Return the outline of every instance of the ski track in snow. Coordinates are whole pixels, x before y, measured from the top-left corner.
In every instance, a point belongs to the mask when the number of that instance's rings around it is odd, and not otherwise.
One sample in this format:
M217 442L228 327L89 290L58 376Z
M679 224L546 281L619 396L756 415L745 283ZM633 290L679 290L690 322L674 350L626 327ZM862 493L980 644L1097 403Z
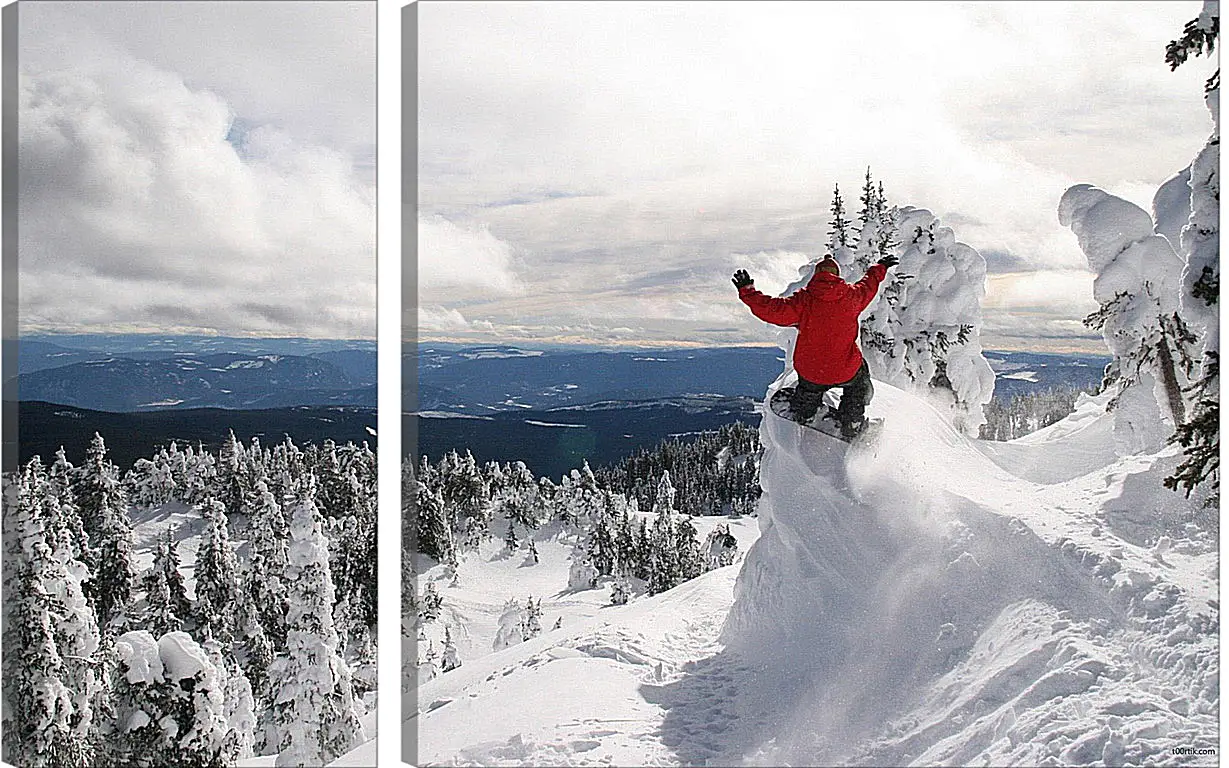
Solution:
M1012 765L1131 764L1216 765L1215 755L1175 755L1174 748L1219 748L1218 565L1215 511L1202 512L1160 484L1178 460L1174 452L1117 458L1103 399L1086 398L1068 419L1010 444L964 439L923 401L879 382L870 415L887 419L875 446L846 446L765 414L760 534L742 563L710 573L658 596L611 608L591 592L549 595L542 626L552 626L552 609L576 618L523 644L492 653L480 606L442 588L459 624L472 624L465 664L426 683L406 698L407 734L417 734L421 765ZM541 547L545 567L532 578L566 583L566 551Z

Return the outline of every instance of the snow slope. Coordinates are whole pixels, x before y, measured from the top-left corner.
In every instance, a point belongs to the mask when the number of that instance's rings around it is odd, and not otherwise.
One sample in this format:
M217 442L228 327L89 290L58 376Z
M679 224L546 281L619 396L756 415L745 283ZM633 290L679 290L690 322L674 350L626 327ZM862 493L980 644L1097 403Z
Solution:
M1061 765L1082 764L1215 765L1216 756L1184 753L1219 747L1217 517L1160 486L1178 459L1171 449L1144 456L1117 457L1104 398L1085 398L1070 418L1013 444L985 444L956 433L939 413L915 396L878 382L869 414L887 419L877 444L853 448L770 415L764 416L759 535L734 581L733 565L655 597L638 600L500 652L483 656L431 681L406 700L408 740L417 735L421 764L480 765L832 765Z

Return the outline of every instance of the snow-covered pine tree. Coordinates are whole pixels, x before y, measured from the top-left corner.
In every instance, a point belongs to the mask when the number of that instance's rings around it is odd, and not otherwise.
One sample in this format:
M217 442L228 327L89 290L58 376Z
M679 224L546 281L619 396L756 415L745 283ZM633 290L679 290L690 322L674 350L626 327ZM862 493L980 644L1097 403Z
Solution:
M885 223L884 214L887 199L883 196L882 185L877 189L872 178L871 170L868 166L860 196L861 207L858 216L858 231L856 240L851 251L834 254L844 273L848 271L851 277L855 274L860 278L876 259L875 255L879 249L878 245L884 238L883 228Z
M48 471L48 492L57 499L57 520L49 526L60 529L52 538L69 545L73 559L78 560L92 569L94 561L89 538L85 531L73 487L74 468L67 460L64 447L57 449L55 460ZM49 545L56 548L49 540Z
M419 655L416 661L417 685L420 686L434 678L440 673L439 654L435 649L433 641L425 640L420 636L418 646Z
M347 588L355 608L354 615L360 624L356 630L361 635L377 625L379 580L376 454L364 443L352 451L352 456L347 466L348 478L353 499L353 516L341 548L347 567Z
M617 547L607 517L603 516L593 523L588 533L586 552L589 561L600 575L605 576L615 572L618 561Z
M541 632L541 620L542 616L541 605L541 597L535 602L531 594L527 599L524 632L524 639L528 640L538 636Z
M167 528L163 535L160 550L161 559L155 561L155 566L161 566L168 587L171 607L177 617L186 625L195 623L193 606L187 595L187 591L178 550L179 541L176 534L176 528Z
M153 565L143 573L140 579L140 585L145 594L145 606L141 624L149 631L159 636L172 631L181 631L185 629L183 618L177 613L173 604L170 587L167 582L164 564L167 554L164 543L160 542L157 546Z
M246 514L248 505L248 499L252 492L252 479L249 475L244 446L237 440L233 430L228 430L228 436L223 442L218 452L212 492L214 498L222 503L225 514L235 516Z
M47 585L52 602L52 611L57 620L54 627L56 644L64 663L65 672L63 680L72 695L73 711L70 721L73 733L85 746L88 754L96 747L102 718L94 710L96 700L105 695L106 682L101 670L103 660L101 635L93 609L86 596L84 586L90 577L89 567L75 557L72 543L62 539L51 554L58 564L57 572ZM60 506L50 486L44 498L44 508Z
M35 457L22 469L18 482L16 503L5 505L4 523L3 680L4 717L3 722L3 758L13 765L55 768L87 765L90 757L87 742L74 731L74 697L64 681L69 676L56 637L55 591L59 588L56 582L70 578L47 544L42 509L44 498L49 495L41 462Z
M698 534L688 515L684 515L675 528L675 547L678 564L678 582L686 581L701 575L705 570L705 564L698 539Z
M733 564L737 556L738 548L737 541L730 532L728 525L717 525L706 538L702 551L705 559L705 571Z
M629 601L631 594L631 589L629 579L625 576L620 576L613 581L611 585L611 595L610 599L612 605L624 605Z
M938 397L950 413L955 426L969 436L976 436L984 419L983 408L993 395L994 373L983 355L980 340L981 315L980 302L984 294L985 260L975 249L956 241L954 232L927 210L907 207L897 210L893 226L901 235L897 276L910 275L897 281L883 292L867 313L885 312L895 317L889 328L894 335L892 349L885 354L880 348L872 348L867 357L873 373L877 372L887 382Z
M456 525L454 529L456 546L459 551L473 550L485 539L490 536L489 525L491 512L489 493L472 454L467 450L464 457L450 451L441 462L441 496L450 515L455 514Z
M309 474L292 509L290 520L291 539L286 569L288 591L287 644L270 667L270 681L275 694L269 742L278 752L277 766L324 765L366 739L353 694L350 669L339 653L340 641L333 622L334 589L329 568L329 544L323 532L321 517L315 505L315 482Z
M560 488L557 503L561 506L560 515L562 520L584 531L600 519L605 508L603 493L587 460L583 460L581 469L572 471L563 478L563 483Z
M105 441L96 433L88 449L85 463L76 470L74 490L84 529L90 540L95 557L93 577L87 587L87 594L92 600L100 627L106 632L119 632L126 620L123 613L130 602L136 578L136 570L132 555L131 524L127 510L127 500L119 481L118 469L106 457Z
M504 538L504 543L505 547L509 553L515 553L520 545L520 541L516 535L513 521L508 519L508 524Z
M432 583L429 582L424 585L421 598L418 602L419 610L419 623L424 623L432 621L439 617L442 606L443 599Z
M205 524L198 549L195 569L196 581L196 609L199 637L229 643L234 637L235 610L238 597L238 564L230 538L225 506L220 502L208 497L200 508Z
M494 495L494 502L498 512L530 531L538 527L540 523L537 495L538 488L536 480L523 462L518 461L509 465L506 470L501 470L499 475L498 490Z
M378 686L378 652L375 627L361 627L352 637L346 652L346 658L350 659L352 674L352 688L355 698L361 701L367 693L376 691Z
M326 519L326 532L331 544L331 572L339 602L348 603L344 620L337 623L337 629L347 646L376 623L377 567L374 471L367 473L365 455L371 455L365 448L355 451L352 445L338 452L338 477L333 480L333 502L334 516Z
M1069 188L1059 201L1059 221L1072 229L1096 277L1093 295L1101 307L1084 321L1090 327L1100 329L1113 358L1107 372L1107 384L1118 391L1112 403L1115 416L1114 431L1117 448L1124 455L1159 449L1185 418L1184 390L1190 381L1193 339L1178 310L1183 263L1164 236L1156 234L1151 216L1144 209L1086 183Z
M223 740L221 752L226 765L252 757L255 753L255 736L257 720L252 686L233 654L223 649L222 644L215 641L207 641L203 646L209 660L223 675L225 681L223 687L224 714L227 730Z
M1219 67L1205 86L1205 101L1211 115L1213 127L1208 141L1185 172L1186 186L1183 211L1187 214L1177 241L1179 253L1185 262L1181 277L1180 312L1197 339L1194 351L1199 363L1188 396L1189 408L1186 419L1178 428L1173 438L1184 447L1185 460L1164 483L1171 489L1184 491L1188 498L1197 487L1207 486L1206 505L1215 508L1219 498ZM1219 29L1219 2L1205 0L1201 14L1186 25L1182 39L1170 42L1165 58L1173 71L1192 55L1212 54Z
M224 751L228 724L226 718L225 675L208 657L204 649L184 632L171 632L157 639L147 630L134 630L121 635L115 643L119 666L116 677L115 702L116 728L108 742L110 763L138 768L159 768L172 765L193 768L223 768L227 763Z
M416 533L416 551L434 559L438 562L456 564L457 554L453 531L453 523L443 496L421 480L416 481L415 506L411 515L411 522Z
M496 651L524 642L524 628L527 615L525 608L515 599L511 599L505 602L499 619L496 634L491 648Z
M253 595L266 594L252 585L256 577L248 570L243 573L243 582L238 591L242 597L236 601L234 653L228 657L237 659L256 699L261 705L262 710L267 709L272 699L268 683L268 669L274 658L275 646L262 624L260 617L262 610L269 607L254 602Z
M258 481L254 489L257 500L252 507L249 518L249 557L247 563L247 598L264 632L271 641L280 645L285 639L286 592L285 571L287 556L288 527L281 507L264 481Z
M351 498L351 491L337 446L333 440L325 440L318 451L312 468L317 479L317 493L316 504L324 520L348 515Z
M445 633L441 658L441 672L448 672L461 666L456 647L449 628L445 626Z
M834 186L833 200L830 209L832 216L828 247L830 253L835 254L838 248L848 248L850 244L850 226L852 222L845 216L844 200L840 197L839 184Z
M576 542L573 548L569 570L568 583L568 589L575 590L584 590L596 587L601 574L595 566L590 557L583 540Z
M980 348L980 301L984 294L985 261L976 250L955 240L954 232L925 209L889 206L881 181L877 187L868 168L860 199L863 205L858 215L858 236L852 248L834 250L833 256L841 268L842 279L858 281L873 264L888 253L900 257L899 267L889 272L878 293L861 317L860 344L874 379L938 398L957 428L974 437L983 419L982 409L992 396L994 375ZM804 287L813 275L818 259L799 269L800 279L786 288L784 296ZM793 331L786 331L782 346L792 361Z
M668 470L663 470L658 481L656 495L651 511L654 516L670 515L674 511L676 491L673 484Z
M177 490L171 467L161 453L152 459L140 458L135 461L132 468L125 476L125 484L130 502L140 508L153 508L166 503L174 497Z
M647 587L650 595L666 591L680 582L680 567L677 546L678 541L673 520L673 502L674 490L670 482L669 473L664 471L658 486L658 495L653 511L655 515L651 534L649 536L649 558L647 580Z
M549 521L561 516L562 512L560 502L560 489L546 477L538 478L535 500L535 518L540 521Z
M212 454L202 448L195 450L189 446L184 457L184 476L180 493L182 502L189 505L196 505L205 501L214 490L217 471L216 461Z

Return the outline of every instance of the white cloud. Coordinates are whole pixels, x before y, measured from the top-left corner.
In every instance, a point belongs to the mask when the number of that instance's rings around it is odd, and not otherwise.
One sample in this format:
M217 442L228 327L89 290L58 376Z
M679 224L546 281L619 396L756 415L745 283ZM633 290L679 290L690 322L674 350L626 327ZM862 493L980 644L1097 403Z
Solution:
M1086 270L1060 270L990 275L987 279L987 293L982 303L984 324L982 331L983 347L1005 349L1032 348L1040 351L1106 353L1106 348L1100 333L1086 328L1081 320L1099 307L1091 292L1095 276Z
M513 268L513 255L511 247L491 234L486 227L479 225L459 225L441 216L418 216L417 282L420 299L428 301L451 300L513 293L520 285Z
M376 107L375 3L334 0L297 0L290 2L249 2L245 0L212 0L207 3L134 0L46 0L21 7L21 64L33 69L85 66L131 53L177 76L189 89L215 92L239 117L252 124L271 124L302 141L335 147L366 162L374 146Z
M375 191L347 151L302 138L273 125L250 125L241 141L233 135L234 106L209 89L188 85L182 76L110 45L85 43L90 56L74 50L59 59L35 55L19 69L19 254L21 331L130 330L374 338L375 332ZM44 48L43 28L22 28L21 51Z
M755 283L756 288L767 295L774 296L781 294L788 286L799 279L801 271L813 258L803 253L780 251L774 251L735 256L739 266L748 270Z
M798 266L775 262L767 253L799 254L799 264L824 251L832 186L839 182L852 213L867 164L884 183L891 202L928 208L953 226L959 239L987 252L1010 254L1012 263L1051 272L1078 269L1085 263L1073 236L1057 223L1057 200L1072 183L1092 182L1148 206L1149 191L1190 162L1211 128L1200 94L1211 65L1200 59L1172 73L1163 61L1164 46L1200 8L1193 3L761 3L505 4L439 3L420 7L419 164L422 211L459 220L479 220L517 254L525 303L566 293L572 317L592 317L600 303L611 317L634 316L650 280L659 279L664 290L684 283L705 302L729 303L727 265L746 266L766 288L783 289ZM514 323L513 301L483 308L496 323Z
M1096 276L1086 270L1064 270L990 275L987 279L987 291L982 303L984 309L1003 310L1021 309L1032 310L1043 309L1059 314L1083 313L1081 317L1097 309L1098 304L1093 297L1093 283Z
M459 310L438 306L419 307L417 311L418 327L419 332L466 330L470 328L470 323Z

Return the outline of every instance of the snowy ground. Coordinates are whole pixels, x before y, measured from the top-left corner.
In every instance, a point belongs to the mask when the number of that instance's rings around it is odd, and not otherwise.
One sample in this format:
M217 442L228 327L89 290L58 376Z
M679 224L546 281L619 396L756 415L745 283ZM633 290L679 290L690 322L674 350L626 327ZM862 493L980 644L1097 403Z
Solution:
M925 402L879 382L871 412L888 420L874 449L854 449L774 417L765 417L760 535L743 562L625 607L601 607L606 593L558 594L567 571L543 602L545 628L564 615L562 628L495 654L482 649L494 620L466 640L462 667L431 680L405 699L406 738L422 765L911 765L1216 765L1219 740L1217 519L1159 484L1177 461L1173 453L1116 458L1103 401L1089 398L1071 418L1012 444L980 443L956 434ZM481 596L506 582L490 560L462 567L456 608L478 617L503 600Z

